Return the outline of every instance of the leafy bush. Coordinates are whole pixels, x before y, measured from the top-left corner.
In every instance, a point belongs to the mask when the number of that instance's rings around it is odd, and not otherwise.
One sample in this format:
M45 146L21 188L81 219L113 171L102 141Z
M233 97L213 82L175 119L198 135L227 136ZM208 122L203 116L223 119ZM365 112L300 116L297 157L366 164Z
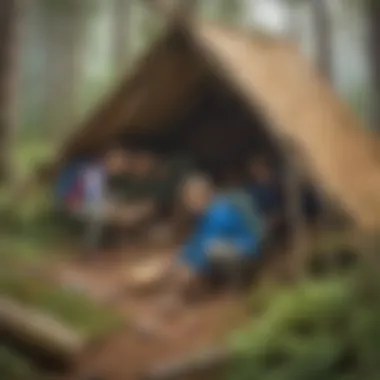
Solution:
M99 307L87 297L74 291L52 287L35 278L30 278L26 276L22 278L13 274L0 276L0 287L2 294L16 300L25 305L42 311L54 317L83 334L85 338L93 339L105 333L119 325L122 321L121 317L112 312Z
M2 262L12 260L21 261L39 259L44 261L51 256L51 252L56 252L58 247L61 251L73 242L75 235L66 229L62 228L60 219L53 214L52 200L45 188L38 187L32 190L32 193L20 199L14 200L9 189L0 189L0 212L1 216L0 225L0 258Z
M5 347L0 345L0 378L8 380L42 380L42 376L36 372L29 362L24 359L15 353L11 351Z
M235 336L233 343L237 353L237 358L229 375L229 380L269 379L273 380L318 379L380 379L380 309L378 288L367 282L365 277L355 274L345 278L311 282L295 289L284 290L271 299L260 318L253 320L249 326Z

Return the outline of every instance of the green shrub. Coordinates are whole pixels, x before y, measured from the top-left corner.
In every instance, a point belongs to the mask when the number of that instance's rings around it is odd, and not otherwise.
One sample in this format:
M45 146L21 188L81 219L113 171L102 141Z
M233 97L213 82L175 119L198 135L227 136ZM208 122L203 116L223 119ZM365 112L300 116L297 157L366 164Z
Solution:
M74 291L52 287L35 278L25 277L21 278L12 274L0 276L0 287L1 293L9 297L18 301L24 305L40 310L52 316L78 331L86 338L91 339L95 338L114 328L122 323L122 318L111 311L105 310L98 306L87 297Z
M275 380L346 379L380 379L380 300L378 291L368 292L369 289L376 290L373 285L365 286L365 277L355 274L344 278L310 282L294 289L288 289L271 298L264 309L260 318L252 320L251 325L245 328L235 336L232 343L237 353L237 358L228 377L231 380L271 379Z
M69 234L60 224L60 220L56 218L53 213L52 201L49 197L46 190L39 188L29 197L24 198L16 203L13 201L9 191L0 189L0 212L1 216L0 225L0 258L2 262L12 260L23 260L38 259L44 261L51 256L51 252L57 252L57 246L60 250L72 242L73 238Z
M36 372L29 362L15 353L11 351L7 348L0 345L0 378L8 380L43 380L42 375Z

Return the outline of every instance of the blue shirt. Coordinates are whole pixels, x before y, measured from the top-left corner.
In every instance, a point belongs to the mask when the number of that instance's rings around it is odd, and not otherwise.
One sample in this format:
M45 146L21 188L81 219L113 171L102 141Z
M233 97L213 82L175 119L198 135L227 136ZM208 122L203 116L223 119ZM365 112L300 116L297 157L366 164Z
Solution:
M97 202L103 199L105 194L106 174L102 165L96 163L91 163L88 161L83 160L74 162L66 167L61 173L56 184L55 191L55 196L59 202L64 202L75 188L79 185L79 186L83 187L83 191L84 201L89 202Z
M210 265L206 250L209 245L215 242L224 242L232 245L238 254L244 257L257 257L259 254L259 249L262 237L262 227L257 215L254 211L254 207L249 196L242 192L239 194L229 194L218 196L211 205L200 221L197 229L187 245L184 248L181 255L181 261L185 264L191 267L194 272L204 272L208 270Z
M87 205L96 205L102 203L106 198L107 194L107 176L104 167L100 164L96 164L96 163L87 167L82 174L83 188L84 196L84 200Z
M69 165L62 170L56 183L55 190L55 195L59 201L64 201L69 195L72 190L77 184L81 174L87 165L87 161L78 161Z

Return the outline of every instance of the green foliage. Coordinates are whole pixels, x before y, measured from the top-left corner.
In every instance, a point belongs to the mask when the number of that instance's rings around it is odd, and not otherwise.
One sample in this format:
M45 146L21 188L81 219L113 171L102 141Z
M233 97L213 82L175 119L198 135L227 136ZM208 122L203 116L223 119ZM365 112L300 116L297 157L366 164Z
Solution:
M47 284L35 276L21 275L17 272L16 274L14 268L7 273L3 273L0 277L0 285L1 293L6 295L11 298L16 300L27 306L43 311L75 329L84 336L90 339L101 335L121 323L121 319L112 312L102 309L85 296L73 290L61 289Z
M0 256L2 261L19 260L34 261L43 258L45 260L47 252L51 251L58 246L64 249L63 241L65 237L64 231L59 227L59 221L55 219L52 213L52 202L48 195L44 189L32 189L32 194L28 193L25 197L16 201L12 198L13 194L6 190L0 191L0 210L2 217L0 223Z
M29 139L27 140L22 140L17 144L16 149L17 153L15 159L17 168L20 173L24 176L34 174L34 171L40 166L48 162L53 158L56 153L56 146L42 139Z
M40 189L34 190L34 194L29 194L21 199L13 200L13 193L6 190L0 191L0 209L6 217L6 219L2 221L7 223L6 228L17 227L17 232L31 228L34 230L38 225L44 222L44 219L52 204L51 200L48 193Z
M36 372L30 364L30 363L25 360L15 353L4 347L0 344L0 378L8 380L42 380L42 376Z
M39 186L35 186L33 182L27 185L31 188L21 197L14 197L14 193L8 188L0 188L0 210L2 217L0 221L0 259L1 263L0 276L0 292L25 304L47 312L78 330L86 336L91 337L101 333L118 322L118 318L112 313L99 308L85 297L75 292L63 289L59 289L46 284L34 275L28 276L24 273L34 272L34 268L41 268L60 253L55 251L64 249L63 240L64 236L62 230L52 214L52 200L48 190ZM46 147L38 142L23 143L17 151L18 165L23 178L31 177L36 168L50 157L50 147Z
M295 288L272 292L272 296L265 306L261 317L252 321L250 325L238 333L233 341L237 354L237 359L228 378L232 380L271 379L275 380L314 379L360 379L365 378L376 379L380 374L380 322L379 287L368 283L368 278L359 272L354 275L322 281L311 281Z
M39 141L32 141L30 142L20 142L17 150L16 161L17 177L19 182L14 185L7 187L0 187L0 212L1 216L0 225L0 254L10 255L15 254L20 257L25 252L27 256L34 251L46 251L46 247L55 241L60 238L60 232L57 224L54 220L51 210L53 201L50 189L38 185L33 179L36 171L40 166L49 161L52 154L52 147Z

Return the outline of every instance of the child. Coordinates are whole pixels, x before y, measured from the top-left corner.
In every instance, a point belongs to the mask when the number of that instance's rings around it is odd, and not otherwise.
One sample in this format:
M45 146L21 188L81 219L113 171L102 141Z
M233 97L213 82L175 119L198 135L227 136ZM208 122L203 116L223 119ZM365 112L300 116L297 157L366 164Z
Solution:
M258 157L251 161L249 167L250 175L251 179L250 192L255 199L260 210L265 216L270 216L276 213L279 209L282 201L280 191L278 180L276 179L274 171L268 161L263 157Z
M113 191L114 190L110 185L113 179L123 175L125 171L125 167L127 162L125 152L120 148L116 147L108 150L102 159L94 161L83 170L81 179L83 196L82 203L80 207L77 211L79 215L86 223L86 227L84 241L86 249L90 251L97 251L103 243L105 229L111 224L118 223L119 215L119 209L117 206L118 201L116 196Z
M100 159L87 160L79 161L68 167L62 174L58 182L57 191L58 199L63 209L75 219L85 223L85 243L86 249L94 250L99 248L103 235L105 224L117 218L117 209L108 188L108 179L123 172L125 164L124 152L119 148L112 148Z
M81 201L82 197L82 187L80 183L80 177L88 163L86 160L78 160L64 168L65 169L61 172L56 184L54 191L57 204L57 208L64 214L71 214L78 206Z
M188 295L195 295L200 289L204 281L210 279L215 269L220 269L226 280L232 281L234 285L240 285L243 275L242 270L249 263L259 259L262 239L262 230L260 221L249 196L238 188L230 188L223 192L216 193L211 183L207 178L199 176L190 179L185 183L183 191L183 200L189 211L199 216L199 218L195 232L189 241L180 252L179 260L173 268L176 296L182 300Z
M251 179L251 183L248 190L252 197L256 203L259 210L264 219L265 219L267 234L277 231L280 227L281 223L281 217L283 209L283 202L282 195L278 178L276 178L274 171L268 161L265 157L257 157L250 162L249 169Z

